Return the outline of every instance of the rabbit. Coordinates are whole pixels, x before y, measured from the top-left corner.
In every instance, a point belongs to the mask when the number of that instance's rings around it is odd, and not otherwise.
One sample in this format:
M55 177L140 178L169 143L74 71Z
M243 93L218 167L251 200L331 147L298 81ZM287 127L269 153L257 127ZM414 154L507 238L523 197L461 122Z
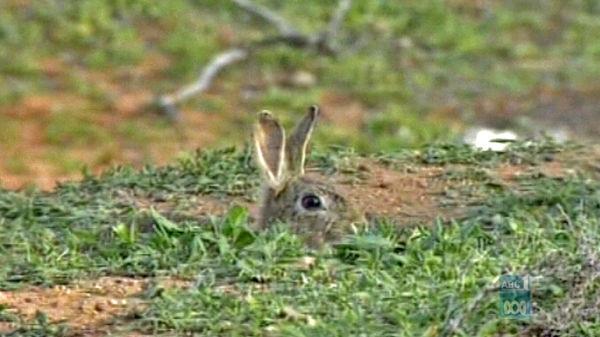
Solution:
M307 145L319 114L319 107L314 105L309 107L308 112L287 138L284 129L275 117L265 110L258 114L258 120L253 135L257 162L265 183L258 224L260 229L265 229L276 222L287 223L293 233L303 238L311 248L320 248L331 242L337 242L346 235L357 231L355 226L366 223L364 215L343 195L333 186L324 182L306 177L304 173Z

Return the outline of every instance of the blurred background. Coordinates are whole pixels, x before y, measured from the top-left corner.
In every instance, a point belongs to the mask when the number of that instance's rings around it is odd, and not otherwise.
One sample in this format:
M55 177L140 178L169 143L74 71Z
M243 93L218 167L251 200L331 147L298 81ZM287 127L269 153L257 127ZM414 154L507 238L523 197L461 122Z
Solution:
M325 114L315 135L317 146L341 145L354 147L359 152L392 151L435 141L469 141L482 128L511 132L523 138L545 135L561 140L594 141L600 134L600 0L414 0L394 1L362 0L353 2L334 37L335 55L279 43L255 49L246 60L230 65L217 74L206 91L178 103L179 115L175 121L155 105L158 96L173 93L197 79L205 67L220 53L237 46L248 45L280 34L276 28L233 1L219 0L82 0L1 0L0 5L0 187L15 189L32 183L49 190L57 181L80 178L83 169L96 173L117 163L138 166L171 162L181 151L247 144L255 114L264 108L274 111L287 126L299 117L311 103L321 104ZM317 34L327 26L339 3L335 0L278 1L258 0L254 3L269 9L305 35Z

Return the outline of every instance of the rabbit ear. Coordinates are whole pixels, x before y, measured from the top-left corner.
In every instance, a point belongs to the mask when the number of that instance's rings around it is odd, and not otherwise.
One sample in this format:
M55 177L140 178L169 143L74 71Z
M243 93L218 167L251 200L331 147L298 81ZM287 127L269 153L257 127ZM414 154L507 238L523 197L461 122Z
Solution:
M253 135L257 158L260 168L265 175L270 186L274 188L279 188L283 182L283 178L285 159L285 132L283 128L275 118L268 111L264 110L259 113L257 124Z
M288 169L291 174L298 176L304 174L304 167L307 145L315 125L319 112L319 107L315 105L310 106L306 115L298 124L287 140L286 152Z

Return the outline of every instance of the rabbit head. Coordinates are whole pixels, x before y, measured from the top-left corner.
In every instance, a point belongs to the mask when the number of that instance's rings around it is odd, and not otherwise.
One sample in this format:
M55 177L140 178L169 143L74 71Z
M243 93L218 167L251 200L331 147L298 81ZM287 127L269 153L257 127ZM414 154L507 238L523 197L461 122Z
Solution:
M292 232L304 238L311 247L317 248L326 243L339 240L345 235L353 232L355 224L365 223L365 218L335 187L322 181L308 178L304 174L304 168L307 145L319 114L319 106L311 106L306 115L286 139L285 131L276 118L266 111L259 113L257 124L253 135L258 165L263 174L265 184L259 224L263 229L276 222L281 222L290 226Z

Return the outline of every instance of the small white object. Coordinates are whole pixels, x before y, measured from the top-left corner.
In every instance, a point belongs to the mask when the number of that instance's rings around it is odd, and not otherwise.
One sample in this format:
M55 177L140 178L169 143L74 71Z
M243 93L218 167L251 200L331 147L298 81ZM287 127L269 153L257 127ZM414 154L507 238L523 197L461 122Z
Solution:
M517 138L517 134L509 130L498 130L486 128L480 128L480 129L469 132L463 139L468 143L479 149L486 151L488 150L500 152L505 150L509 143L503 141L515 141Z

